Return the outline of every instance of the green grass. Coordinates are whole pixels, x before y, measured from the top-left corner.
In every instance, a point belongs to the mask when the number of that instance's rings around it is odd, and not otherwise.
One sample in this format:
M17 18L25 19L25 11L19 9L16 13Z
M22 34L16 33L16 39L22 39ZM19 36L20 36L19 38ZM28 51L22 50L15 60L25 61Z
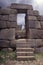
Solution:
M35 53L35 58L38 59L43 58L43 53L37 53L36 55Z
M7 59L8 61L8 59L11 60L15 60L16 58L16 53L14 52L10 52L0 51L0 63L5 63Z

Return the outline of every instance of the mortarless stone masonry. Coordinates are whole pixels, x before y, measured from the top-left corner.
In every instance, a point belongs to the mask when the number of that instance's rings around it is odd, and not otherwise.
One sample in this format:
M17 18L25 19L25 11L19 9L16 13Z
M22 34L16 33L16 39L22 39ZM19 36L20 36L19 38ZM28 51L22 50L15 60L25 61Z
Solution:
M39 15L39 12L35 10L34 11L32 5L25 5L25 4L15 4L13 2L9 8L4 9L0 8L0 47L10 47L10 46L15 47L15 43L17 48L19 48L19 49L17 49L17 59L22 59L22 60L24 59L25 60L26 59L27 60L29 58L29 54L27 53L22 55L22 53L18 53L18 50L22 50L23 49L25 51L27 50L29 52L28 49L29 49L29 47L31 48L32 46L33 48L36 47L37 48L38 46L43 46L43 16ZM17 30L17 15L18 13L25 13L26 14L26 18L25 17L26 39L23 40L22 38L21 40L16 40L15 37L17 31L16 30ZM26 56L26 57L23 57L23 55ZM31 52L34 52L31 50ZM30 54L30 55L33 55L33 54ZM23 49L24 47L25 49ZM22 57L20 57L22 55ZM31 57L32 58L33 56ZM22 48L20 49L20 48ZM28 49L27 48L28 48ZM19 51L20 52L20 51ZM20 55L20 56L19 56ZM28 56L28 57L27 57Z

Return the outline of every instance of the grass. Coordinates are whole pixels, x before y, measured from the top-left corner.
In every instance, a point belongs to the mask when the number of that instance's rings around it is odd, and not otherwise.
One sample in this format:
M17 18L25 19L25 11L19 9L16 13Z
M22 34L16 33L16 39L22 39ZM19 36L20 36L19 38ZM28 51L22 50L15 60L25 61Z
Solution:
M35 53L35 58L38 59L39 59L43 58L43 53L37 53L36 55Z
M16 53L12 51L12 52L0 51L0 63L4 63L8 60L16 60ZM36 61L38 59L39 59L43 58L43 53L39 53L35 54Z
M5 63L7 59L8 61L8 59L11 60L15 60L16 58L16 53L14 52L12 52L0 51L0 63Z

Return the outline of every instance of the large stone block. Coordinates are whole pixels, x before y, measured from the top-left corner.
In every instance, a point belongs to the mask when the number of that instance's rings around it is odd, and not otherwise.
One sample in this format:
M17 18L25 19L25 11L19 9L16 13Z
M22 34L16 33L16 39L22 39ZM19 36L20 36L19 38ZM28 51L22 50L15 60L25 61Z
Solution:
M9 47L9 41L5 40L0 40L0 47Z
M36 29L29 29L29 36L28 34L29 38L30 39L35 39L36 37Z
M39 52L43 53L43 47L42 47L38 50L41 50Z
M37 15L39 16L36 16L37 20L40 21L41 21L41 16Z
M35 24L36 28L41 28L41 26L40 21L35 21Z
M32 10L27 10L27 14L30 15L38 16L39 14L39 12L35 10L34 11Z
M7 9L1 9L1 13L0 14L5 15L9 15L10 13L10 9L6 8Z
M40 48L35 48L35 53L39 53L40 52Z
M17 14L17 10L15 9L11 9L10 12L10 14Z
M29 28L35 28L35 21L29 21Z
M13 40L11 41L10 42L10 47L15 47L16 49L16 42L17 41Z
M36 17L37 16L39 15L39 11L35 10L34 9L33 13Z
M43 21L43 16L37 15L39 16L36 16L39 21Z
M7 28L6 21L1 21L0 19L0 28Z
M43 53L43 47L39 47L41 48L36 48L35 51L37 53Z
M32 15L33 17L34 13L33 15L33 10L27 10L27 15Z
M36 39L28 39L27 41L30 47L32 47L36 46Z
M43 44L42 39L28 39L27 42L30 47L38 48L39 47L43 46Z
M9 16L7 15L1 15L1 20L8 21L9 20Z
M17 15L14 14L10 14L9 17L9 21L15 22L16 20L17 22Z
M41 21L43 21L43 16L39 16L41 17Z
M43 39L43 30L33 29L29 29L29 34L30 32L29 37L29 38L36 39Z
M7 28L16 28L17 27L17 23L15 22L4 21L0 21L0 28L4 28L2 29Z
M42 39L36 39L36 46L39 47L43 45Z
M1 7L0 9L0 15L1 13Z
M42 29L43 27L43 21L40 21L41 27Z
M1 16L0 14L0 21L2 17Z
M15 9L5 8L7 9L1 9L0 11L1 13L0 14L3 15L15 14L17 13L17 10Z
M41 28L41 26L39 21L29 21L29 22L28 26L29 24L29 28Z
M42 39L28 39L27 41L30 47L38 48L38 47L43 45Z
M8 20L7 25L8 28L13 28L17 27L17 23L15 22L9 22Z
M11 8L14 9L26 9L33 10L33 9L32 5L28 5L22 4L17 4L13 3L12 5L11 3Z
M15 39L15 28L11 28L13 29L2 29L0 32L0 39L11 40Z
M34 16L27 16L28 21L37 21L37 18Z
M37 33L38 38L43 39L43 30L38 30Z

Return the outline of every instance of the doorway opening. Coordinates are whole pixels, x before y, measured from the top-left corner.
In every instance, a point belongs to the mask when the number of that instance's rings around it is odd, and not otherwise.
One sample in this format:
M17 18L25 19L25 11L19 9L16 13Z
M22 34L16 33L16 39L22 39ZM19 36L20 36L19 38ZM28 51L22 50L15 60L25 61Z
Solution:
M24 13L18 13L17 16L17 28L16 35L16 39L22 39L26 38L26 32L25 23L26 19L25 21L26 17L26 14Z

